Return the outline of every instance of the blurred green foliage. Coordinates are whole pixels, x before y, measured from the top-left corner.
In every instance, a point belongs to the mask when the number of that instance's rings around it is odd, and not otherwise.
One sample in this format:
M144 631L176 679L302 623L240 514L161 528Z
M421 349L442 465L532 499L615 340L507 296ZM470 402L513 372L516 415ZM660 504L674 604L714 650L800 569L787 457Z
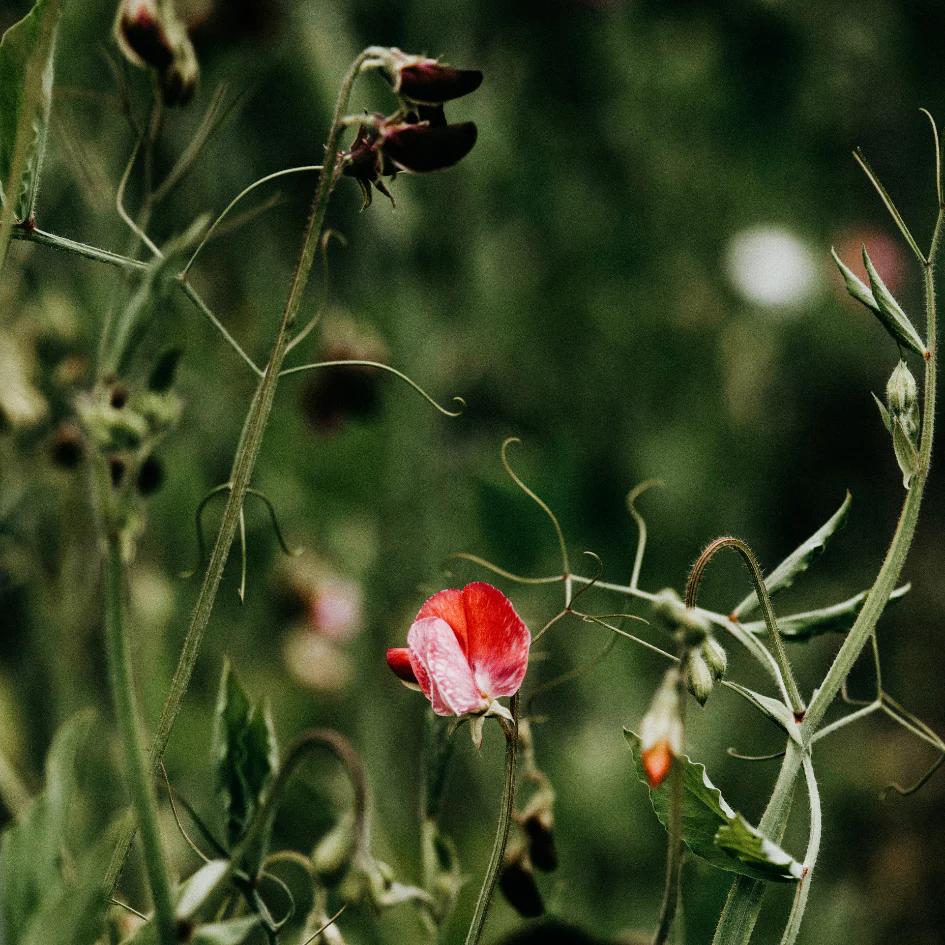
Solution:
M249 592L240 607L233 560L167 760L171 781L202 810L211 805L210 718L225 653L255 698L269 697L282 740L311 724L338 726L362 751L372 780L378 853L407 878L419 876L418 805L423 701L399 686L384 665L384 647L399 643L426 593L486 575L446 556L467 549L529 575L560 569L549 524L501 472L497 448L507 434L523 437L514 464L559 514L573 554L594 549L612 581L628 577L635 543L623 496L639 480L658 476L666 485L641 499L651 531L643 587L680 586L699 547L721 532L745 537L769 568L828 517L849 487L855 497L848 530L779 603L782 612L844 598L869 585L893 527L903 487L869 391L881 392L898 354L880 327L845 297L828 255L834 244L852 266L861 241L890 241L896 233L848 152L861 144L924 244L935 212L931 144L920 106L945 119L945 8L931 0L814 4L500 0L299 2L230 3L197 35L203 78L195 103L169 117L156 165L166 170L190 139L218 83L226 83L232 112L195 171L150 227L161 242L204 211L218 211L251 180L283 167L317 162L337 85L347 64L366 43L391 44L485 70L484 87L447 110L480 126L477 148L455 171L395 181L396 210L380 198L362 215L356 186L341 187L329 217L349 246L331 249L330 303L322 336L304 347L313 361L337 339L382 351L442 401L461 393L470 405L460 420L445 420L393 378L377 377L363 417L317 431L305 420L306 379L285 379L255 481L273 499L291 542L305 544L322 569L354 584L364 603L356 637L301 650L287 569L262 508L248 508ZM33 422L0 432L0 744L34 786L53 731L74 709L107 705L96 538L85 474L51 463L54 430L68 418L120 278L93 263L17 242L0 287L0 322L14 337L42 403ZM540 699L536 750L557 791L558 872L541 884L552 912L605 938L655 923L665 843L620 732L642 714L662 667L622 641L593 673ZM802 941L931 944L941 941L945 780L940 775L913 798L876 799L885 782L913 780L933 758L904 731L875 719L833 737L818 753L827 828ZM195 591L174 576L193 565L193 510L207 490L226 478L253 379L182 297L171 298L128 381L141 384L162 347L181 344L182 423L159 450L166 481L152 499L132 582L135 656L148 721L159 713ZM138 121L150 94L145 76L120 67L110 36L112 3L72 0L63 22L54 116L37 218L44 229L120 251L129 240L114 212L114 192L133 143L115 75L124 76ZM258 193L257 207L278 191L279 202L207 247L192 280L243 345L261 359L280 315L313 183L299 175ZM944 493L935 475L907 574L915 589L879 626L887 688L941 731ZM759 753L778 749L778 732L720 691L692 721L697 753L734 805L756 820L775 770L727 758L726 746ZM447 792L445 820L469 876L451 936L458 941L493 840L502 750L494 731L479 756L463 742ZM817 262L800 304L767 307L737 291L725 263L733 237L758 225L793 232ZM344 786L327 766L302 780L276 824L285 842L307 849L330 826ZM544 639L527 686L577 664L605 644L604 630L564 620ZM729 881L694 862L686 870L688 941L708 941ZM364 912L347 917L350 942L403 942L419 932L405 909L377 924ZM534 630L560 608L560 588L521 589L497 580ZM735 559L709 575L704 601L723 610L747 593ZM837 638L794 647L802 690L821 678ZM357 88L353 110L388 107L390 91L370 77ZM773 890L757 938L773 941L788 899ZM918 272L906 269L897 291L908 311L920 308ZM104 809L119 804L120 783L105 774L95 788ZM520 924L505 904L495 907L491 935ZM29 4L4 0L0 27L23 15ZM785 848L804 849L802 804ZM731 652L733 678L753 679L742 653ZM124 880L128 897L142 895L136 861ZM600 612L622 608L621 600L597 594ZM179 868L193 869L193 856L177 841Z

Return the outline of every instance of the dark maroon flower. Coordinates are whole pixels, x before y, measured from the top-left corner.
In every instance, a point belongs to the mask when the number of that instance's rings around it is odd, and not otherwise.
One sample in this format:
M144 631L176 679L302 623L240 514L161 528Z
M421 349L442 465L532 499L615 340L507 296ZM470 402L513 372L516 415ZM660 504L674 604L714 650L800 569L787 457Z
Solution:
M394 69L392 78L395 92L402 97L414 102L430 104L438 104L464 96L476 90L482 84L483 74L478 70L462 70L441 63L436 59L413 57L405 57L406 61Z
M401 170L418 173L432 172L453 166L470 152L477 139L477 129L475 123L469 122L437 126L426 122L415 124L403 122L384 126L381 131L382 139L381 149L384 157Z
M543 915L545 910L543 900L530 865L524 857L518 857L505 863L500 874L499 882L500 890L505 898L523 918L533 918Z
M119 7L116 29L116 35L120 43L138 59L137 64L149 66L161 72L172 64L174 56L173 48L160 21L156 0L126 0Z
M552 820L549 815L536 812L525 819L522 825L524 833L528 839L529 854L531 861L536 868L546 872L557 870L558 860Z

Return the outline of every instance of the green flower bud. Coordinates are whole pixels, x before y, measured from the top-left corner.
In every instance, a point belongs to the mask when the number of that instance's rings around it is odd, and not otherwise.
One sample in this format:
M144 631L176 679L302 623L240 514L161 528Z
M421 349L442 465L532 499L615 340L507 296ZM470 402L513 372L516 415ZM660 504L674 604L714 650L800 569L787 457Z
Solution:
M716 680L721 680L724 676L727 670L727 656L724 649L713 636L708 636L702 645L701 654L711 671Z
M903 416L911 414L917 406L917 382L904 360L900 360L891 375L887 384L886 393L887 405L891 415L895 417L897 415Z
M701 705L705 704L714 686L715 678L713 673L700 651L694 651L688 661L686 671L686 683L690 692Z
M312 863L315 874L323 885L329 888L336 886L349 870L355 850L356 843L353 814L349 812L344 814L318 844L312 855Z

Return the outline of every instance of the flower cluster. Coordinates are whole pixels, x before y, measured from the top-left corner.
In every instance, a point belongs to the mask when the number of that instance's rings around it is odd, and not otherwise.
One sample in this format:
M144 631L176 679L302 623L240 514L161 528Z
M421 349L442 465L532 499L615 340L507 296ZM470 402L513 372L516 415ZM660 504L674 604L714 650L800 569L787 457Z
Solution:
M425 173L451 167L469 153L478 138L474 122L448 123L444 110L444 103L466 95L478 88L482 80L481 71L457 69L430 58L408 55L395 48L387 51L383 66L384 74L400 100L400 108L389 116L377 112L365 116L349 149L341 153L343 173L355 179L362 189L364 209L370 205L374 187L394 202L384 178L392 179L400 172Z

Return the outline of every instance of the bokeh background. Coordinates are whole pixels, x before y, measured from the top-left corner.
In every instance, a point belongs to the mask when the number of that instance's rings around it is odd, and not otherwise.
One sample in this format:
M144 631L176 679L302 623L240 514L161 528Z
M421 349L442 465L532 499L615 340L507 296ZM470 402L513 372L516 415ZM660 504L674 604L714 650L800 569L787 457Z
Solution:
M217 680L226 653L254 696L270 698L283 742L308 725L334 725L361 749L373 784L376 850L406 880L419 877L417 823L423 700L399 686L384 666L384 647L398 643L427 593L487 575L447 556L465 549L526 574L556 574L561 568L551 527L501 471L499 445L510 434L525 442L511 453L518 470L559 514L573 556L593 549L615 582L628 578L636 537L623 498L643 478L664 481L641 502L651 530L642 586L680 588L700 546L722 532L745 537L769 567L833 513L848 487L855 497L850 524L828 553L777 605L781 613L842 599L870 585L894 526L903 486L869 391L881 392L898 353L881 328L844 295L829 258L831 244L852 264L863 241L909 312L921 310L919 273L850 151L861 144L924 245L935 214L932 146L920 105L945 119L945 8L931 0L805 3L532 0L191 2L204 79L194 104L170 117L157 157L166 169L187 143L220 82L234 107L194 173L152 223L162 240L273 169L318 162L332 101L345 66L366 43L395 45L484 69L483 88L448 111L480 126L477 148L452 172L395 181L396 210L381 197L363 214L356 186L341 186L329 216L349 245L333 251L324 331L305 348L306 361L338 352L386 357L443 400L460 393L470 405L461 419L444 419L392 377L285 380L256 476L304 557L283 558L261 507L248 510L248 600L239 606L237 562L232 560L167 760L171 780L202 811L213 805L207 752ZM113 741L102 648L96 541L85 468L60 469L52 447L84 374L119 279L95 264L18 242L0 288L0 413L0 746L34 786L53 730L80 706L99 705L102 751ZM549 911L610 941L656 921L665 844L620 732L640 719L663 667L623 640L596 670L536 701L538 754L558 793L559 871L540 881ZM945 774L911 797L878 799L888 781L912 782L935 758L929 749L879 716L832 737L818 752L827 826L802 942L941 942ZM175 575L194 564L194 508L208 489L226 478L253 380L183 298L171 298L144 352L181 343L183 420L159 451L165 482L150 500L132 580L136 664L149 723L157 719L196 589ZM72 0L63 24L56 102L38 223L57 233L119 250L129 239L113 211L115 187L134 142L117 97L109 1ZM260 212L210 245L195 268L193 281L243 344L262 359L283 304L313 181L305 175L283 179L249 200ZM945 729L942 552L945 493L934 474L907 572L914 591L880 622L885 686L939 731ZM757 820L777 767L729 759L725 747L760 753L779 748L778 732L721 691L693 716L693 749L734 806ZM501 747L494 731L479 755L461 738L445 819L470 877L450 934L460 942L492 841L501 775ZM330 770L302 778L278 825L284 842L305 849L328 827L345 788ZM606 631L565 620L544 639L528 688L586 660L606 643ZM709 941L729 879L694 861L685 870L688 942ZM342 926L354 944L415 941L420 930L409 910L393 910L379 922L361 910ZM560 587L523 589L496 579L534 629L559 610ZM733 559L710 573L703 600L721 611L744 596L747 580ZM816 684L840 641L829 637L793 651L803 689ZM776 941L790 892L772 891L756 940ZM353 110L391 107L390 91L371 77L357 87ZM104 774L88 788L103 810L120 804L120 782ZM522 922L499 901L489 931L493 941ZM801 801L785 846L800 856L807 833ZM133 108L144 114L149 89L143 74L128 72ZM3 0L0 27L15 21L29 4ZM731 648L733 679L761 681ZM141 899L137 861L131 861L124 890ZM596 594L598 612L622 608L619 598ZM178 838L174 851L181 870L195 862ZM859 694L870 689L868 666L853 679ZM128 380L147 376L143 357Z

